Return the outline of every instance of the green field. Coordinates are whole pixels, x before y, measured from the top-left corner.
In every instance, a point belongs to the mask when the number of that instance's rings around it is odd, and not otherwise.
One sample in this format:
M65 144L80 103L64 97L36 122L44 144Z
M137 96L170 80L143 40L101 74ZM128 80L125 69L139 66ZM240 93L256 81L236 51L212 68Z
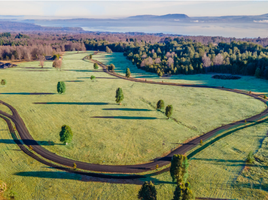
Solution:
M108 65L112 63L115 65L115 72L125 75L126 68L129 67L131 72L132 77L140 78L149 80L169 82L179 83L192 84L199 84L213 86L223 86L227 88L239 89L243 90L256 92L260 92L268 94L268 80L255 78L254 76L242 76L242 78L237 80L225 80L215 79L211 78L213 74L207 74L185 75L173 75L170 77L166 77L160 78L154 73L147 72L143 70L139 69L128 60L124 57L122 53L115 53L111 54L103 54L95 55L94 58Z
M44 69L40 69L38 62L22 63L16 68L1 71L0 79L4 78L8 81L6 86L0 88L0 99L14 106L20 114L34 139L51 151L63 156L93 163L118 164L130 164L147 162L156 157L160 157L188 139L213 129L222 125L254 115L265 109L265 104L252 98L239 94L212 89L190 88L144 84L117 79L99 70L94 70L92 63L81 60L89 52L77 54L66 52L63 62L62 71L58 71L51 67L52 62L46 62ZM20 199L135 199L142 180L137 180L134 185L130 180L123 183L112 180L107 181L116 183L106 183L107 180L75 175L55 170L43 165L23 154L13 142L4 121L0 120L1 139L0 148L2 158L0 180L6 182L9 187L5 194L6 196L11 189L17 192ZM233 185L235 179L243 169L242 164L250 150L256 151L267 132L266 123L238 131L214 144L193 157L190 162L190 180L197 197L218 197L247 199L247 193L253 200L255 196L262 197L267 193L257 189L241 188ZM174 188L168 172L148 179L156 182L159 199L171 199ZM167 105L172 104L175 110L173 116L178 122L171 119L167 120L162 112L156 111L153 107L159 99L163 99ZM69 125L74 132L73 142L66 146L59 143L59 131L63 124ZM115 91L118 87L122 87L125 98L122 105L115 104ZM67 87L66 94L60 95L56 93L56 85L58 81L64 81ZM114 59L109 60L110 55L96 55L95 59L116 64L117 70L119 65ZM231 166L216 160L238 160L241 165ZM128 61L119 54L115 54L122 67ZM264 80L256 79L254 85L262 85ZM242 85L243 78L231 86ZM97 77L95 81L88 79L92 75ZM48 145L47 141L53 141L56 145ZM201 75L201 81L208 75ZM216 185L220 180L223 185ZM189 79L192 76L183 76ZM2 105L0 109L5 111Z

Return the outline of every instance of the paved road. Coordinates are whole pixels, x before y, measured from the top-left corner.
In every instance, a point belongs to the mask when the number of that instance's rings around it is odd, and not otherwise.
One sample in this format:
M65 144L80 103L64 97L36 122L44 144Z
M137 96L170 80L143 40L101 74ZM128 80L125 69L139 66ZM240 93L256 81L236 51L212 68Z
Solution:
M229 124L215 129L209 132L186 143L174 150L166 156L160 158L156 158L153 162L141 164L133 165L102 165L83 162L70 159L62 157L51 152L47 150L41 146L33 139L23 121L15 108L8 104L0 100L0 104L1 103L6 106L12 111L12 115L9 114L2 111L0 113L8 124L11 132L15 132L11 129L12 126L9 120L10 119L15 125L20 137L24 144L32 147L32 151L33 151L41 156L38 156L30 151L21 144L20 141L15 139L15 141L25 153L37 160L47 165L60 169L73 172L74 171L68 168L72 168L74 163L76 163L78 169L87 170L98 172L101 172L117 174L123 174L140 173L155 169L156 165L162 167L169 164L171 159L174 154L185 154L186 152L199 145L201 139L204 141L214 136L221 130L227 130L233 128L238 125L243 125L245 122L245 120L250 121L255 121L264 116L268 114L268 108L259 114L246 119ZM91 61L98 63L98 65L102 67L105 72L113 76L130 81L139 82L150 84L157 84L175 86L188 87L211 88L243 94L252 97L261 101L266 104L266 100L254 94L249 94L240 90L230 89L218 87L199 85L184 84L161 82L148 81L144 81L139 79L131 78L127 78L121 75L108 71L105 65L95 60ZM76 173L85 174L93 176L104 177L116 177L116 175L109 175L90 173L86 173L78 170L74 172ZM139 178L143 176L136 175L130 175L120 178ZM53 161L53 164L41 158L42 157L50 161Z

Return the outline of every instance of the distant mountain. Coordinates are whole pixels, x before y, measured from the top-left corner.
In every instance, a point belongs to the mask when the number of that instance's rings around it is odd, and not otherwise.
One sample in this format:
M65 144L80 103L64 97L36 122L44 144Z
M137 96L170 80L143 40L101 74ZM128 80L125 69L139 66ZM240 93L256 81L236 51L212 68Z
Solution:
M144 20L166 20L183 19L188 19L189 17L187 15L183 14L169 14L165 15L142 15L132 16L125 19Z
M23 23L19 22L9 21L0 20L0 32L31 32L35 31L50 32L83 32L83 29L79 27L45 27L28 23Z

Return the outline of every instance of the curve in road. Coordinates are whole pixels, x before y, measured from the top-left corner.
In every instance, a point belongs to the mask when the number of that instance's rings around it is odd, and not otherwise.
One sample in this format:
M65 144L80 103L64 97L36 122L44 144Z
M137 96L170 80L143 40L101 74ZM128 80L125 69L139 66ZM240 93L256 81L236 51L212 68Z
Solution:
M41 156L38 156L30 151L17 139L15 141L19 146L26 154L43 163L50 166L55 168L82 174L107 178L111 177L116 178L120 177L110 174L111 175L106 174L88 173L81 171L75 171L71 169L75 163L79 169L99 172L121 174L141 173L149 171L155 169L156 165L162 167L170 164L171 159L174 154L184 154L188 151L200 144L201 139L204 141L216 135L219 131L223 130L227 130L235 127L239 125L243 125L245 122L245 120L250 121L255 121L268 114L268 108L267 108L259 114L246 119L222 126L208 132L203 135L196 138L186 143L174 150L166 156L156 159L152 162L148 163L133 165L102 165L83 162L70 159L62 157L51 152L47 150L41 146L33 139L23 121L15 108L8 104L0 100L0 103L8 107L12 111L12 115L6 113L0 110L0 115L5 116L1 118L3 118L7 123L12 134L13 128L9 119L14 123L21 139L23 143L29 146L31 145L31 149L36 153ZM96 63L103 68L103 71L113 76L130 81L139 82L150 84L157 84L174 86L187 87L210 88L233 92L250 96L263 102L266 104L266 100L259 96L251 93L247 93L239 90L219 87L200 85L183 84L163 82L145 81L131 77L127 78L123 76L107 70L107 66L100 62L95 60L90 60ZM138 175L127 175L120 178L139 178L144 176ZM47 160L52 161L53 163L46 161ZM45 160L40 157L46 158Z

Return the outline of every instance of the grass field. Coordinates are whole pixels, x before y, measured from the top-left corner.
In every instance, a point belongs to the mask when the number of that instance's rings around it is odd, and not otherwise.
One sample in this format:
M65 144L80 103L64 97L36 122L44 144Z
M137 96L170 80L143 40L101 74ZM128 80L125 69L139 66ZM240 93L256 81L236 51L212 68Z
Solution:
M116 79L101 71L93 70L93 64L80 59L89 53L80 54L66 53L63 62L62 71L57 71L51 67L51 62L46 62L44 69L40 69L37 62L21 63L18 68L3 71L2 74L8 82L6 87L1 90L0 98L15 107L23 118L32 136L49 150L63 156L93 163L118 164L129 164L147 162L168 152L186 140L225 124L254 115L265 109L265 104L250 97L233 93L211 89L188 88L137 83ZM174 117L178 122L167 120L163 113L156 111L153 107L159 99L163 99L166 104L174 105ZM59 131L63 124L69 125L74 133L73 142L66 146L59 142ZM115 91L119 86L123 89L125 98L122 105L115 104ZM56 85L58 81L65 81L67 89L66 94L60 95L56 93ZM92 74L97 77L95 81L88 79ZM56 145L49 145L47 141L52 141Z
M4 181L7 185L9 189L3 194L7 197L11 190L17 193L17 199L38 199L42 200L53 199L125 199L135 200L139 189L143 179L133 181L129 180L121 181L89 177L67 173L50 168L39 163L19 150L16 144L12 140L5 123L1 118L0 123L1 130L0 139L1 137L0 152L1 159L0 166L0 180ZM267 123L248 128L238 131L215 143L190 159L189 179L197 197L208 197L232 199L265 199L268 193L258 188L252 189L248 185L241 184L236 182L237 178L243 169L246 157L249 151L256 151L260 146L262 140L267 136ZM171 181L170 174L168 172L145 179L154 181L157 189L159 200L171 199L175 186Z
M224 124L251 116L262 111L266 107L263 103L243 95L211 89L202 89L151 85L120 80L94 69L92 63L80 60L89 53L82 54L66 53L63 62L62 71L57 71L51 67L52 62L46 62L44 70L39 68L38 62L22 63L16 68L1 71L1 78L7 79L7 86L0 88L0 99L14 106L19 112L33 137L51 151L63 156L95 163L115 164L125 164L146 162L167 152L187 139L206 132ZM12 140L4 121L0 119L0 157L4 161L0 163L0 180L4 181L8 186L5 196L12 190L18 193L18 199L135 199L141 184L143 180L118 182L114 180L100 179L71 174L49 168L39 163L21 152ZM211 197L235 199L263 199L267 193L258 189L251 189L235 183L236 179L242 171L244 161L249 151L255 151L259 149L262 139L266 137L267 129L267 123L240 130L215 143L190 159L190 180L197 197ZM156 182L159 199L171 199L175 186L172 182L168 172L147 179ZM155 111L151 105L155 105L159 99L163 99L166 104L172 104L175 109L173 116L179 123L166 119L163 113ZM60 144L58 135L62 124L68 124L74 132L73 142L67 146ZM121 106L115 104L114 99L116 87L122 87L125 98ZM65 81L67 88L66 94L60 95L56 94L56 85L58 81ZM93 74L98 78L93 82L88 78ZM98 54L100 62L107 58ZM52 141L56 144L49 147L47 141ZM261 85L263 80L255 80L257 85Z
M195 84L199 84L213 86L223 86L227 88L231 88L263 93L268 94L268 80L262 79L258 79L253 76L242 76L242 78L237 80L225 80L215 79L211 78L213 74L207 74L185 75L173 75L170 77L166 77L160 78L154 73L147 72L143 70L139 69L128 60L124 57L122 53L115 53L111 54L105 54L93 55L94 59L96 59L108 65L112 63L115 65L115 72L125 75L126 69L128 67L130 68L131 74L133 77L145 79L149 80L180 83Z

